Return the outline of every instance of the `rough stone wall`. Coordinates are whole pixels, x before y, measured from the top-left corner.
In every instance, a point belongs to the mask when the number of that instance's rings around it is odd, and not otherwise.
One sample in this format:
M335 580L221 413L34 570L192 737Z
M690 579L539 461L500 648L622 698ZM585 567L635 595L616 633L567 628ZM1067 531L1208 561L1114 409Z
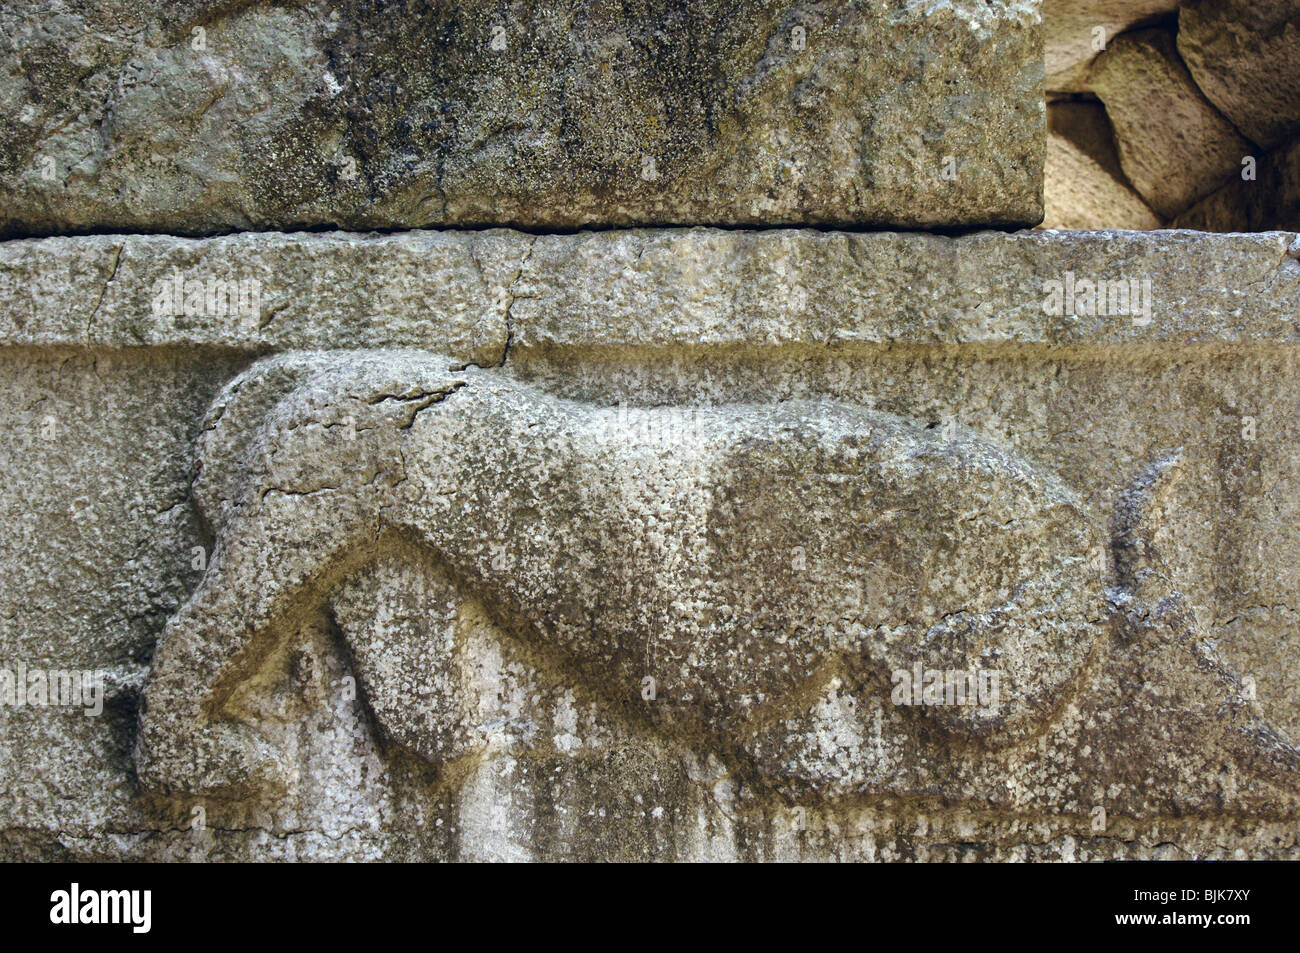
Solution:
M0 263L0 517L0 856L5 859L384 860L1062 860L1296 857L1300 852L1299 460L1295 441L1300 239L1261 210L1239 234L1158 230L1178 201L1211 230L1246 206L1204 178L1234 154L1195 117L1278 156L1275 174L1293 185L1285 95L1233 23L1260 30L1259 58L1284 55L1290 20L1266 5L1207 4L1116 13L1104 4L899 3L521 4L13 4L6 8ZM1155 132L1118 105L1194 91L1197 107L1166 116L1191 143L1177 175L1142 177L1124 128ZM1094 58L1077 41L1092 19L1120 35ZM1039 224L1143 229L992 231Z
M1110 3L1095 0L1044 0L1049 124L1046 228L1188 228L1224 232L1300 228L1300 197L1297 193L1296 154L1300 123L1300 100L1284 79L1300 46L1300 5L1293 0L1162 0Z

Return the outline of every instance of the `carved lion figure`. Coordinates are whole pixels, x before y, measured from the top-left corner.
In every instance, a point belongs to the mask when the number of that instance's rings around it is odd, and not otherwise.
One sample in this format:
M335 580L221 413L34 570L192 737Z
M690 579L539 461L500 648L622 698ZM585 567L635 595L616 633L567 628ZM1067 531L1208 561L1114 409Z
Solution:
M1166 588L1145 529L1173 458L1138 480L1110 527L1095 527L1072 491L1049 473L987 440L920 426L883 412L825 400L717 406L684 416L653 407L633 412L560 399L494 370L464 367L426 351L294 352L261 360L227 386L215 401L198 442L194 500L215 542L205 576L163 633L145 696L136 762L144 786L161 791L207 792L277 785L280 757L253 726L231 718L226 703L242 680L346 579L400 542L428 553L453 579L612 706L686 742L737 753L773 784L824 793L927 792L1019 801L998 785L1063 723L1077 749L1124 748L1122 764L1097 752L1079 755L1088 768L1056 794L1066 800L1137 756L1156 765L1158 741L1141 748L1142 724L1088 717L1086 698L1105 667L1182 680L1166 714L1183 726L1212 726L1216 754L1271 778L1278 790L1294 789L1296 750L1265 727L1235 680L1201 645L1189 614ZM867 746L852 768L832 778L791 747L830 687L852 697L904 740ZM979 704L887 705L899 672L984 673L998 690ZM437 758L437 747L378 699L379 728L427 758ZM381 647L400 662L430 650L409 640Z

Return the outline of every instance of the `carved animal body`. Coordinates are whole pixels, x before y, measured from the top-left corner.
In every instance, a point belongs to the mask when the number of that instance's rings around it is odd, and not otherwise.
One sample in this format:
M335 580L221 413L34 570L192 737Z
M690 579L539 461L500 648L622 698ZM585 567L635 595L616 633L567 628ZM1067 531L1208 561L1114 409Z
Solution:
M251 726L229 719L224 705L243 679L347 578L400 540L420 547L524 636L563 660L581 683L692 744L749 748L779 781L800 774L799 757L781 754L771 732L830 683L888 695L889 673L914 668L998 673L998 704L925 707L917 731L929 741L994 751L1033 741L1077 693L1100 647L1110 644L1116 614L1106 600L1105 539L1059 480L987 441L918 427L892 415L829 401L723 406L692 415L690 428L662 410L627 411L562 400L487 369L455 369L448 359L420 351L296 353L265 359L227 386L214 405L199 441L195 500L216 541L207 574L164 632L145 699L137 761L144 785L166 791L210 791L276 783L278 757ZM425 742L380 717L382 730L431 757ZM401 643L385 650L414 658L428 646Z

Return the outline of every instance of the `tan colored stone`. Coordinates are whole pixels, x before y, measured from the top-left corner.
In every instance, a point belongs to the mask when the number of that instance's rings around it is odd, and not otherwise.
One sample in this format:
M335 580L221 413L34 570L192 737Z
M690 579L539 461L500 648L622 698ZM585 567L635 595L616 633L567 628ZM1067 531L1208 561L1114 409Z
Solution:
M1043 0L1043 25L1046 71L1046 86L1049 91L1081 92L1088 89L1088 70L1099 53L1118 35L1149 20L1178 10L1178 0Z
M10 477L0 487L0 638L7 660L103 673L104 715L27 705L0 718L0 855L8 859L1060 859L1297 857L1293 738L1300 732L1294 593L1300 584L1300 470L1294 444L1300 267L1294 235L1100 231L939 235L690 229L545 235L268 235L265 253L230 239L96 236L0 244L8 316L0 342L0 432ZM237 798L144 794L131 767L147 675L186 694L171 668L223 670L206 723L241 726L271 758L280 793L253 784ZM130 343L133 301L148 305L155 261L309 278L315 260L319 326L287 309L255 334L148 322L148 344ZM893 703L896 671L932 650L955 670L969 651L1014 673L1006 716ZM376 524L423 501L451 516L443 546L363 531L352 546L336 528L369 507ZM437 341L476 340L435 284L405 284L424 260L490 332L477 369L472 346L435 360ZM227 667L221 659L260 600L283 607L272 638ZM182 743L172 734L169 773L197 788L222 779ZM930 622L931 640L850 625L857 611ZM1124 312L1083 284L1137 279L1140 295ZM982 599L1018 578L1047 580L1012 597L1005 626ZM298 566L321 570L307 598L269 599ZM665 620L699 617L712 607L708 646ZM661 673L652 700L625 673L648 665ZM700 709L673 692L693 681L720 704ZM1068 619L1097 599L1104 613L1076 628ZM163 691L145 723L166 724L169 707ZM242 563L249 593L221 584ZM187 639L186 616L218 635ZM890 578L891 557L923 570ZM1075 308L1054 309L1068 280ZM384 274L403 291L385 299Z
M1300 138L1272 152L1259 157L1254 169L1254 178L1237 177L1181 214L1171 223L1174 227L1200 229L1219 232L1238 232L1280 229L1300 231Z
M1179 59L1172 33L1162 29L1126 34L1116 39L1094 65L1089 84L1105 105L1114 130L1121 164L1134 188L1158 214L1170 218L1213 191L1239 170L1242 158L1256 152L1202 94Z
M1161 220L1132 189L1118 181L1099 163L1063 136L1051 134L1049 138L1048 157L1045 172L1045 188L1046 212L1042 228L1059 229L1152 229L1161 227Z
M1265 149L1272 149L1300 133L1300 98L1295 89L1296 56L1300 48L1300 4L1293 0L1191 0L1183 5L1179 17L1178 50L1201 91L1243 135Z
M1102 104L1095 99L1059 99L1048 103L1048 133L1064 138L1094 162L1101 166L1112 178L1122 183L1126 182L1116 151L1113 129Z

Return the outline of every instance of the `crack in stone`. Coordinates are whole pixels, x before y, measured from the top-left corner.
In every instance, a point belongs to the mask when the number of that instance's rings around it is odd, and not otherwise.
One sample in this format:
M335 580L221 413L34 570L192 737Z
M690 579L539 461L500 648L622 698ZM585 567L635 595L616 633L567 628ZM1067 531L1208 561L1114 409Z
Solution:
M87 320L85 338L87 345L91 345L94 321L97 316L107 294L109 286L113 284L118 270L120 261L126 242L125 239L116 246L111 265L110 273L104 284Z

